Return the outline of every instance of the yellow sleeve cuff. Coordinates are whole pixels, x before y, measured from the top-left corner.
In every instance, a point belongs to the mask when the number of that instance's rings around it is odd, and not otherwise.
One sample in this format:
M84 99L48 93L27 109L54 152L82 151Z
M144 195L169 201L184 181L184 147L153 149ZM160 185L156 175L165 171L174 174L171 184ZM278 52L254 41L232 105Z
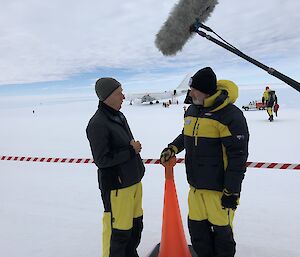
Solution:
M178 148L174 145L169 145L169 147L173 149L176 155L178 152Z

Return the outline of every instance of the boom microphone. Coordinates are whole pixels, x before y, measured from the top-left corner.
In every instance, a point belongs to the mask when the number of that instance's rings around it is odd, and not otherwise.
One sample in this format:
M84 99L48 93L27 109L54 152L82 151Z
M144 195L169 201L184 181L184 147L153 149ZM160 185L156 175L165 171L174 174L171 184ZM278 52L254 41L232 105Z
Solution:
M218 3L218 0L180 0L179 3L175 5L168 18L156 36L155 44L158 49L165 55L169 56L174 55L181 50L184 45L192 35L189 30L191 25L195 22L195 19L197 19L201 22L205 22Z

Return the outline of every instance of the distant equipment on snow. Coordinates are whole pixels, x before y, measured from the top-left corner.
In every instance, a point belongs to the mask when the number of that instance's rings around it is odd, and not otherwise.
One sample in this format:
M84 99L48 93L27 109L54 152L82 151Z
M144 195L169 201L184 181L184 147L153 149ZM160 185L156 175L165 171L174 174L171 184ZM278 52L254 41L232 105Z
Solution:
M241 107L246 111L251 110L265 110L266 106L260 101L257 100L249 102L249 104L244 106Z

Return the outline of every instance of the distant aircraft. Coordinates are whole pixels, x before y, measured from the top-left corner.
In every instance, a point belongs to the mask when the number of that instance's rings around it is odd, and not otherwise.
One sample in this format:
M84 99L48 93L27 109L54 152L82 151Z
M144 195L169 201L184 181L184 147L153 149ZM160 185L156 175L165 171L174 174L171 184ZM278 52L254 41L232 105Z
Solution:
M189 88L189 81L191 76L192 75L188 74L179 85L176 89L167 91L160 92L156 92L148 93L150 92L142 93L137 93L125 94L125 100L130 101L130 104L137 101L141 103L148 103L152 104L155 103L159 103L159 101L165 99L169 99L173 101L179 96L186 95Z

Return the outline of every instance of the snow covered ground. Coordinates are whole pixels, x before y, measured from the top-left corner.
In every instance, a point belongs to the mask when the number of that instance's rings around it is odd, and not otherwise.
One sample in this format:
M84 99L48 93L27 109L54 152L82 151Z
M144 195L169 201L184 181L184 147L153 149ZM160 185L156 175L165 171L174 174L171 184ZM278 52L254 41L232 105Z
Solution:
M0 161L0 257L101 257L102 206L96 178L96 167L92 164L55 164L24 162ZM234 225L237 244L237 257L299 257L300 223L299 197L300 193L300 171L286 171L249 168L244 181L240 205L237 210ZM97 108L96 98L68 101L64 99L50 102L29 97L25 98L5 98L7 102L2 102L0 113L0 155L91 158L89 146L85 134L86 123ZM251 134L249 161L300 163L299 150L300 108L284 106L279 111L279 117L272 123L268 122L266 111L253 111L245 112ZM162 149L181 131L183 123L183 104L173 105L166 109L159 105L132 105L124 104L122 110L126 116L136 139L141 141L143 147L142 158L158 158ZM144 209L144 229L139 251L141 257L146 256L160 240L162 216L164 181L164 169L159 165L147 165L143 181L144 191L143 205ZM183 164L177 164L175 168L175 178L182 216L188 242L189 238L186 224L188 187Z

